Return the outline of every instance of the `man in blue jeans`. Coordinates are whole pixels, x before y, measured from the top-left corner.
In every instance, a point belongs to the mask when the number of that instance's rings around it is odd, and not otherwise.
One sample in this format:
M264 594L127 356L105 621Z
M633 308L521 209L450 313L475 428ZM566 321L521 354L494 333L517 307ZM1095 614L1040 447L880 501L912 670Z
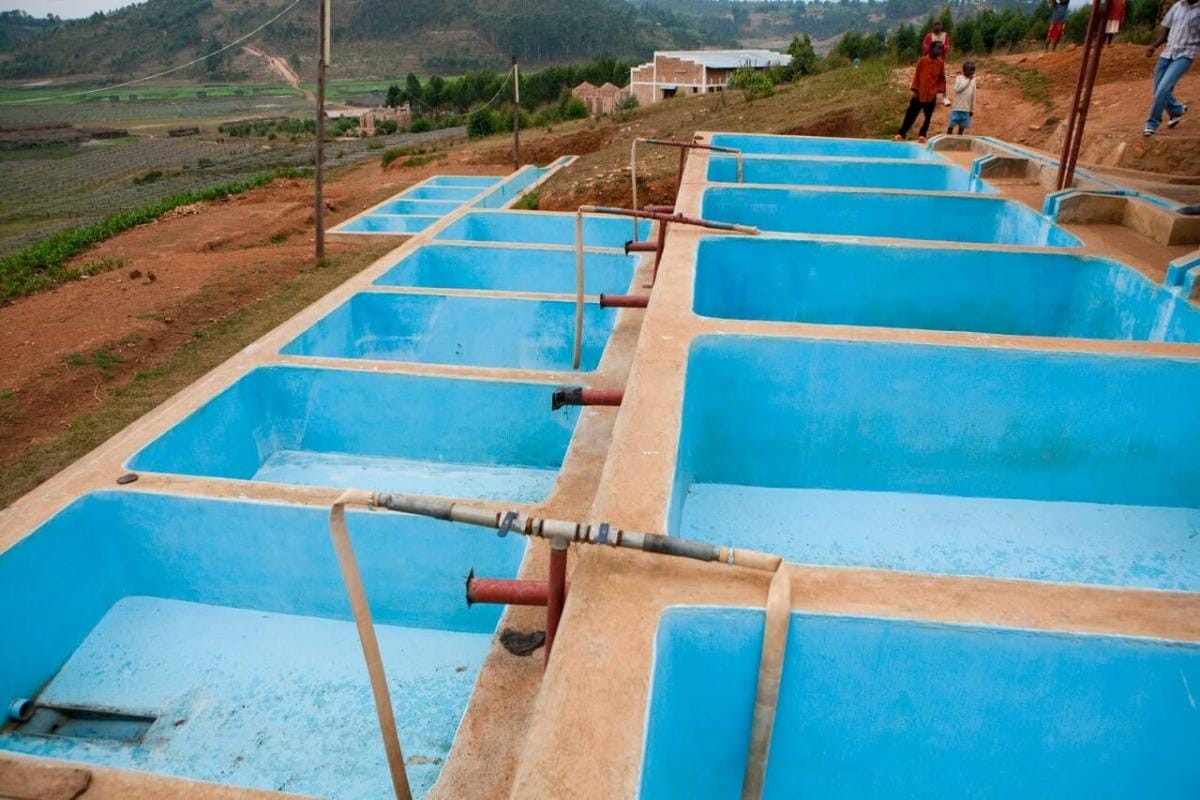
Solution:
M1172 128L1179 124L1188 107L1175 98L1173 91L1179 80L1192 64L1200 47L1200 0L1177 0L1164 17L1158 38L1146 51L1146 57L1152 57L1157 49L1165 43L1166 47L1155 66L1152 103L1143 134L1148 137L1155 134L1160 124L1164 110L1168 116L1167 126Z

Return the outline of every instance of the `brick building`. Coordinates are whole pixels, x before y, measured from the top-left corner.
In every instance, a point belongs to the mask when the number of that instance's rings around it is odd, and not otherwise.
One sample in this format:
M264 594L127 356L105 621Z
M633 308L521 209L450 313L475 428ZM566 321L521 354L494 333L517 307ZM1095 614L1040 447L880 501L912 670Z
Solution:
M764 70L771 66L787 66L791 59L789 55L766 50L736 50L664 51L655 52L653 61L631 69L630 90L642 106L675 96L708 93L725 89L734 70L743 67Z
M572 94L584 102L591 115L611 114L619 104L630 96L630 89L618 87L609 82L597 87L586 81L572 89Z

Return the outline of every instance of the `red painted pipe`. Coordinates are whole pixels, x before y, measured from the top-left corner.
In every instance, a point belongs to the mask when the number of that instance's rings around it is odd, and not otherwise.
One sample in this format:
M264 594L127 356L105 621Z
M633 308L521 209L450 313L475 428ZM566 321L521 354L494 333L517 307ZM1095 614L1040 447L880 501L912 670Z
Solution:
M475 578L472 574L467 581L467 604L481 603L529 606L547 606L548 586L546 581Z
M675 205L657 204L648 204L643 206L643 210L653 213L660 213L673 214L675 211Z
M647 308L650 299L648 295L627 295L601 294L599 304L601 308Z
M545 635L545 656L548 663L565 601L566 593L566 574L568 547L567 541L560 539L555 539L550 542L546 630Z
M646 241L631 241L625 243L625 253L628 254L632 252L657 252L658 248L657 243Z
M659 220L658 227L658 234L656 250L651 281L651 287L656 282L657 274L664 250L668 224L668 220Z
M565 386L556 388L552 395L552 411L567 405L582 406L619 406L623 399L623 389L607 389Z

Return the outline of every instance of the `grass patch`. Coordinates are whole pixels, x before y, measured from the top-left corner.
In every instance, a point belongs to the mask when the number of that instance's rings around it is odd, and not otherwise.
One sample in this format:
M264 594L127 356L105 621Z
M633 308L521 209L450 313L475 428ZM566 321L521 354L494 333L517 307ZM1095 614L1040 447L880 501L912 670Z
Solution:
M393 246L382 245L328 259L324 268L310 266L295 280L282 285L279 291L218 320L196 329L190 339L158 365L134 374L131 380L107 396L101 406L74 419L66 430L51 440L32 446L16 460L0 466L0 508L4 507L98 446L140 417L367 266ZM111 352L111 348L101 348L90 355L74 354L84 365L96 363L98 352Z
M286 168L260 174L249 179L174 195L144 207L111 215L100 222L54 234L10 256L0 259L0 303L49 288L89 273L84 270L71 270L64 267L67 261L89 247L133 227L152 221L178 206L218 199L266 185L280 177L303 177L309 174L307 170ZM109 268L119 263L106 258L99 266L111 261Z
M1003 62L988 64L991 70L1003 75L1013 81L1027 99L1041 104L1047 108L1051 108L1055 105L1050 92L1052 83L1049 78L1037 70Z
M531 210L536 211L539 207L540 198L538 191L532 191L524 194L512 205L512 209L523 210Z

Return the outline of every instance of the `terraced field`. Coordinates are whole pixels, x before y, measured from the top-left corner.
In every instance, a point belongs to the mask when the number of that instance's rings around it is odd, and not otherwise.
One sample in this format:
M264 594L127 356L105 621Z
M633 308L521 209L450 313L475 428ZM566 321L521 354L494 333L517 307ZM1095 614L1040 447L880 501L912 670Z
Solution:
M300 96L266 96L180 99L113 103L94 101L52 106L40 104L0 106L0 127L53 122L126 127L137 132L137 121L159 120L162 131L76 146L31 150L0 151L0 258L9 255L41 238L64 229L95 222L114 212L138 208L184 192L244 180L262 172L313 164L313 143L230 138L218 134L212 119L312 114ZM327 144L327 163L332 167L378 157L384 148L410 145L463 136L462 128L421 133L335 141ZM200 126L201 135L175 138L164 135L167 126Z

